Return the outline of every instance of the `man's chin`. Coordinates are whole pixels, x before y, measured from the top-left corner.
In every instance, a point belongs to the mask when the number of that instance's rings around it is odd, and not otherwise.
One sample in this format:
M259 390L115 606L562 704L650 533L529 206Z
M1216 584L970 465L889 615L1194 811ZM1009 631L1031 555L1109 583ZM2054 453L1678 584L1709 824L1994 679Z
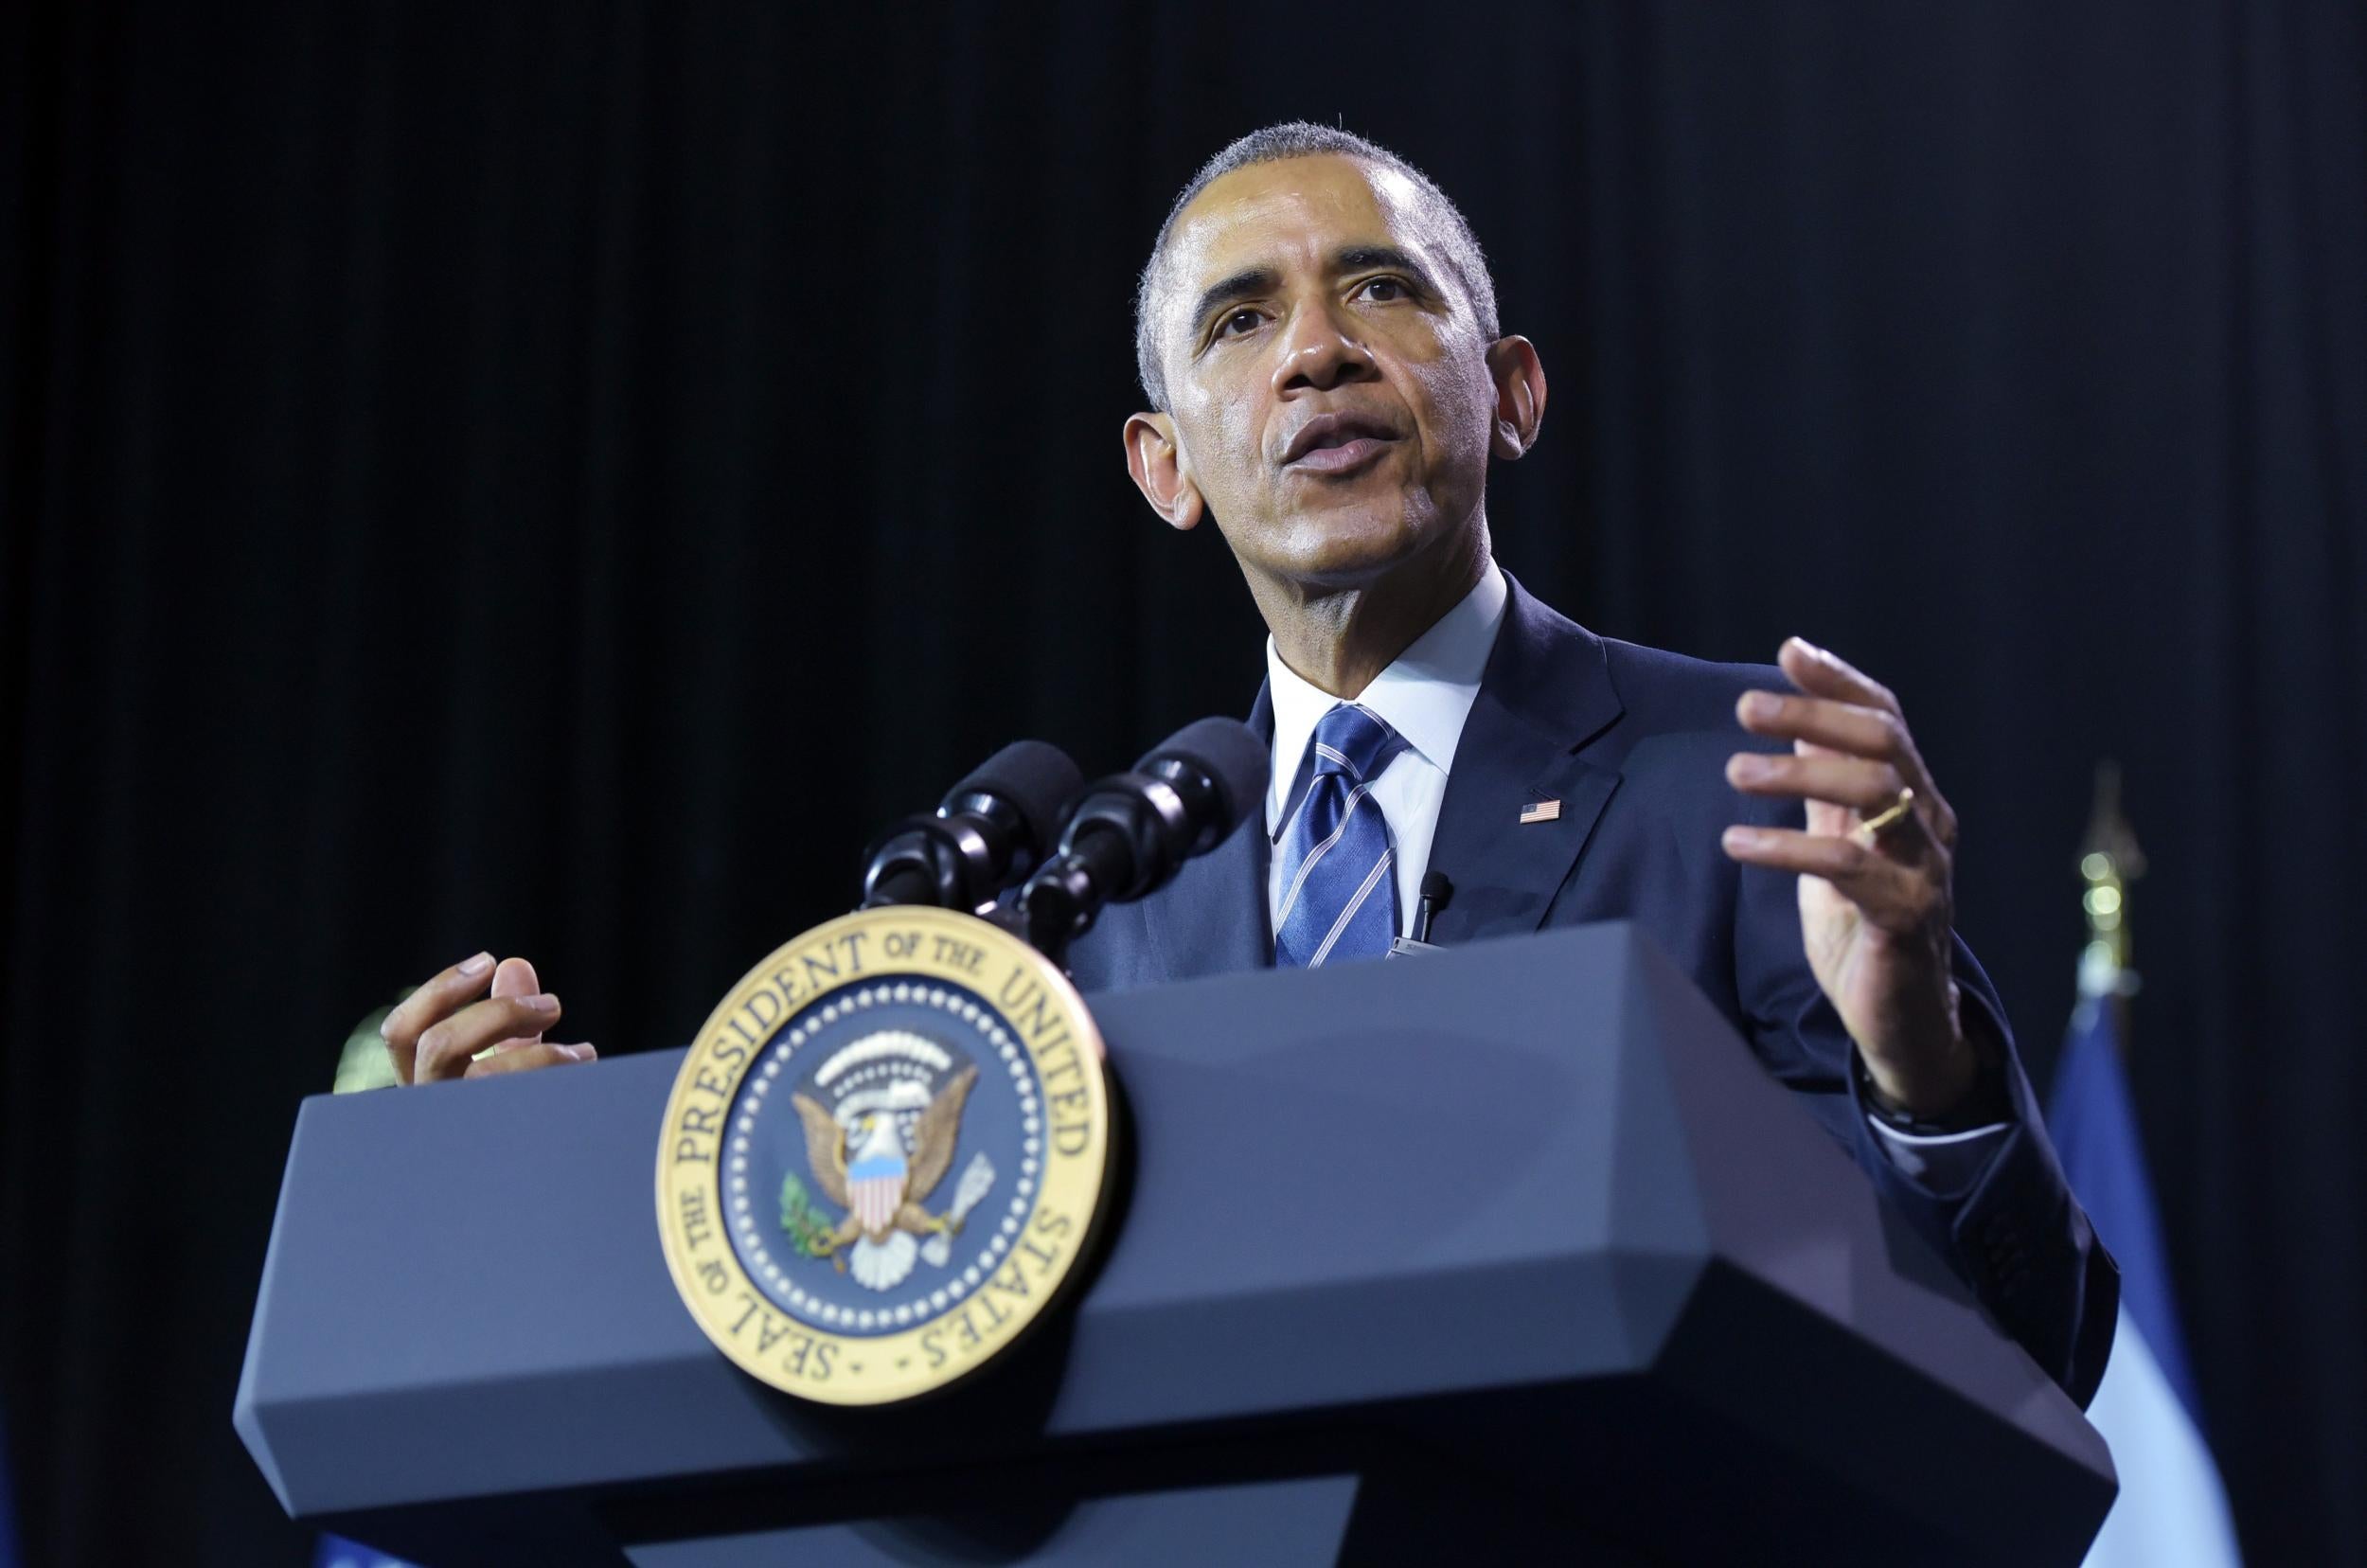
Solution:
M1385 508L1343 506L1304 512L1285 522L1270 558L1279 574L1297 580L1350 588L1381 577L1423 553L1438 530L1425 526L1426 510L1406 505L1403 498L1394 496Z

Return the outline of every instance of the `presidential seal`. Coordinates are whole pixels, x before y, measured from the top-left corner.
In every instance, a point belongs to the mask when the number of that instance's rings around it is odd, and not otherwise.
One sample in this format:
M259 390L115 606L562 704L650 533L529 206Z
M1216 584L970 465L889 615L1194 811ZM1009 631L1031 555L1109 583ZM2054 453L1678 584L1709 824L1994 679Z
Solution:
M1046 1310L1088 1246L1111 1171L1111 1107L1099 1036L1076 989L1051 962L1016 936L968 914L898 905L859 912L809 931L765 958L713 1012L685 1058L667 1105L655 1174L659 1230L672 1279L700 1327L741 1368L788 1394L832 1404L887 1403L933 1391L988 1364Z

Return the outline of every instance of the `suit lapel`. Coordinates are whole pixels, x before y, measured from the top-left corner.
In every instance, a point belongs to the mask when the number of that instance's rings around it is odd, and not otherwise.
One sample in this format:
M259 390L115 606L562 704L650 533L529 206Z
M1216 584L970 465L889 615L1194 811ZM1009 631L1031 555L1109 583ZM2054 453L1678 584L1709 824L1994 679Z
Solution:
M1162 977L1178 980L1273 965L1273 951L1267 895L1271 852L1262 794L1225 841L1205 854L1186 862L1172 885L1140 905ZM1273 726L1270 695L1262 685L1248 723L1271 747Z
M1505 619L1454 755L1429 863L1452 882L1452 896L1433 925L1433 939L1445 945L1538 930L1619 782L1619 774L1578 757L1576 750L1622 714L1600 639L1539 603L1506 574L1510 592Z
M1581 759L1576 751L1621 716L1601 640L1536 600L1507 573L1509 595L1504 623L1455 752L1429 863L1452 880L1454 894L1433 925L1432 939L1447 945L1539 929L1620 780L1617 772ZM1173 884L1139 906L1161 977L1176 980L1273 965L1273 948L1267 897L1271 850L1260 803L1221 846L1185 864ZM1262 685L1248 722L1270 744L1273 731L1270 693ZM1523 823L1523 809L1557 802L1550 818Z

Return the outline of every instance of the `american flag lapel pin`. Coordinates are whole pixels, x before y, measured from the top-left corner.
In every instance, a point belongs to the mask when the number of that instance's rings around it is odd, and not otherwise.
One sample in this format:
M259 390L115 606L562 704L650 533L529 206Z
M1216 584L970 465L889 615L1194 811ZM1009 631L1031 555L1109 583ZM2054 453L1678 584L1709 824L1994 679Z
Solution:
M1562 804L1557 797L1533 803L1522 807L1518 821L1522 825L1558 820Z

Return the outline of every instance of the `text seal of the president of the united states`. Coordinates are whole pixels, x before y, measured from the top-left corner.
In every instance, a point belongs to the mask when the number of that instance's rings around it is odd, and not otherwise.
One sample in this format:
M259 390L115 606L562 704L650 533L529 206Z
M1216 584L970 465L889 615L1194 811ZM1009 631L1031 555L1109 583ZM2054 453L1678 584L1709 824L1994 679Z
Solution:
M988 1364L1045 1311L1086 1251L1111 1172L1111 1105L1099 1036L1077 992L1057 967L1015 935L968 915L926 907L866 910L824 924L785 944L747 974L704 1023L670 1095L657 1159L657 1212L666 1257L678 1289L703 1330L741 1368L788 1394L838 1405L890 1402L937 1389Z

